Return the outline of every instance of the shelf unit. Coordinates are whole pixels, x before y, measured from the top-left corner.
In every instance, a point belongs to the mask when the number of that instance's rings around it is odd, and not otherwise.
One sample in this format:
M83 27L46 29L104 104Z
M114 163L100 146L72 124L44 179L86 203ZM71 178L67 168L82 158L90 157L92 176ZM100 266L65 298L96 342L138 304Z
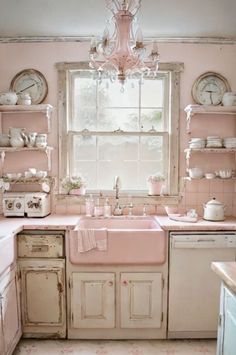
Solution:
M189 104L184 110L186 113L186 125L187 131L190 135L190 130L191 120L194 115L197 115L201 116L201 114L208 115L236 115L236 106L224 106L202 105L195 105ZM190 159L192 155L196 153L205 154L236 154L236 148L204 148L196 149L192 148L188 148L184 150L186 157L186 164L188 169L189 167ZM186 176L183 180L192 180L190 177ZM221 180L229 180L234 178L223 179L221 178L215 178Z
M228 115L236 115L236 106L222 106L202 105L195 105L189 104L184 110L186 114L186 126L187 132L191 133L190 132L190 128L191 122L192 117L197 114L201 114Z
M51 130L51 114L53 110L53 106L49 104L40 104L38 105L0 105L0 114L8 113L13 114L25 113L26 114L39 113L43 113L47 119L47 122L48 134Z
M20 148L12 147L0 147L0 151L1 159L2 164L4 164L5 158L6 153L27 152L25 151L36 151L45 153L47 157L47 167L48 171L51 171L51 153L54 147L48 146L44 148L32 147L24 147Z
M53 106L49 104L41 104L37 105L0 105L0 118L3 119L5 114L14 114L16 118L18 114L29 114L33 115L36 113L40 113L43 114L37 117L41 120L46 118L47 122L47 132L44 133L50 133L51 129L51 115L53 110ZM47 146L42 148L36 147L0 147L0 154L2 166L4 165L6 154L10 153L25 152L41 152L46 154L47 160L47 169L50 173L51 169L51 153L54 147ZM42 180L40 183L39 179L33 181L32 179L18 179L10 181L6 181L6 178L4 178L4 181L14 184L42 183L45 182L49 183L50 177L48 177L40 180ZM9 117L5 117L6 120Z

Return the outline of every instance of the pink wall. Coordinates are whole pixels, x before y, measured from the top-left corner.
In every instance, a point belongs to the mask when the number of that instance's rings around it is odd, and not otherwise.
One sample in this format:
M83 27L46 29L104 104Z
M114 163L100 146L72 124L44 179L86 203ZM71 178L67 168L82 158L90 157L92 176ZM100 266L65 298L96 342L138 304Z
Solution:
M193 102L191 96L191 88L194 81L199 75L207 71L215 71L221 74L227 78L232 90L236 90L236 73L235 69L236 45L194 44L171 44L160 44L159 49L161 58L161 62L183 62L185 66L184 71L181 76L181 86L180 105L181 109L180 128L180 176L185 176L185 161L183 151L186 148L189 137L186 133L185 128L185 115L183 111L186 105ZM88 60L88 43L40 43L0 44L0 92L8 90L11 80L16 73L25 68L33 68L37 69L43 73L48 81L49 88L49 92L46 102L52 104L56 109L57 105L57 71L55 67L55 63L65 61L69 62L78 61L84 61ZM236 198L235 191L236 191L234 182L230 181L195 181L187 183L186 188L183 192L183 197L180 207L183 210L193 207L197 208L199 213L202 213L202 203L208 201L213 195L228 205L228 214L232 214L236 215L236 208L233 202ZM234 119L226 118L220 121L220 118L216 118L218 124L212 117L210 121L203 117L198 119L194 118L192 128L193 136L204 136L206 128L206 135L217 134L223 136L227 136L227 128L230 136L233 129L235 133L235 124ZM49 138L49 143L54 146L53 159L53 175L57 175L58 169L58 131L57 112L55 108L53 116L52 132ZM214 170L218 164L218 160L204 156L204 159L196 158L194 164L203 166L205 169ZM220 167L234 165L233 161L225 155L220 162Z

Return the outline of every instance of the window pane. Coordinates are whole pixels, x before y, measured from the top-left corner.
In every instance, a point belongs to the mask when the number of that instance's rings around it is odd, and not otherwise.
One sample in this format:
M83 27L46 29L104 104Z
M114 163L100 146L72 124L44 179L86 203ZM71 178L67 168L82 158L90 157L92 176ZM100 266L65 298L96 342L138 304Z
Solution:
M122 88L120 83L116 82L111 83L109 79L104 79L101 84L98 85L98 105L104 107L138 107L139 103L139 81L133 79L133 85L129 83L129 87L125 87L123 93L121 89Z
M74 164L74 167L72 171L72 175L81 174L86 180L86 184L88 189L96 189L100 188L97 185L97 162L95 161L87 161L89 162L81 161L76 161L76 164Z
M74 113L74 117L71 126L71 130L75 130L79 131L84 129L95 130L97 129L96 124L97 126L96 117L96 108L90 108L78 107L78 110Z
M138 109L102 109L102 107L99 111L98 116L98 130L105 131L113 131L119 129L121 129L125 131L135 131L139 130Z
M71 130L82 130L85 128L92 130L92 129L96 129L96 81L91 78L85 78L77 76L74 79L73 84L74 84L72 108L72 117Z
M106 162L100 161L98 169L98 186L104 186L104 189L112 190L114 183L114 177L119 176L121 180L121 190L133 190L138 188L138 182L137 178L138 174L138 166L137 162L129 161L114 161Z
M157 161L159 162L163 160L163 138L161 137L156 137L150 136L152 137L141 137L140 152L140 159L143 160L152 160Z
M149 109L141 109L141 123L143 130L143 131L147 131L153 128L158 131L163 131L164 129L164 120L163 113L161 110Z
M114 164L119 161L136 160L138 159L138 143L139 138L134 136L135 137L127 136L120 136L118 137L113 136L109 137L98 137L98 159L103 160L114 161Z
M96 148L96 137L86 136L85 137L81 136L75 136L73 139L73 145L74 159L77 160L86 160L84 161L91 160L96 160L97 151Z
M146 79L145 78L144 82L141 87L141 107L163 107L163 88L164 90L163 80L159 79L160 80Z

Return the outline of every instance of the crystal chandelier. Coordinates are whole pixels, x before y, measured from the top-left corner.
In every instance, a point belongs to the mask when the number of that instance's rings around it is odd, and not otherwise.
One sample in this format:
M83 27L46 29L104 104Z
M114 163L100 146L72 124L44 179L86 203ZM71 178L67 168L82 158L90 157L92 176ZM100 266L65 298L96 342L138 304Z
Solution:
M155 76L158 69L159 55L156 41L154 42L151 52L147 57L146 53L146 49L144 45L141 29L138 26L134 35L134 25L136 21L137 14L140 8L141 0L106 0L106 7L111 11L112 15L111 20L114 21L114 31L111 37L107 26L105 29L101 40L92 39L89 53L90 55L90 67L96 70L100 79L109 77L112 82L118 79L122 86L127 78L137 77L141 78L145 75L151 75Z

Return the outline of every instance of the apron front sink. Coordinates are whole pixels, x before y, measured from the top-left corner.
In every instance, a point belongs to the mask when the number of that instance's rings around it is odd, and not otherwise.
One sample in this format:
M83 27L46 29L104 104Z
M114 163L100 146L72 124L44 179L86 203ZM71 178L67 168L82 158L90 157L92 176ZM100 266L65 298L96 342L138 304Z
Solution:
M143 264L147 265L154 264L163 264L166 260L166 237L165 233L160 227L153 217L127 216L121 216L123 217L100 218L88 218L84 217L80 219L77 228L83 230L89 229L95 231L103 228L107 229L107 251L100 251L96 248L85 252L78 252L78 236L73 233L69 238L70 263L75 264L123 264L127 265L132 264Z

